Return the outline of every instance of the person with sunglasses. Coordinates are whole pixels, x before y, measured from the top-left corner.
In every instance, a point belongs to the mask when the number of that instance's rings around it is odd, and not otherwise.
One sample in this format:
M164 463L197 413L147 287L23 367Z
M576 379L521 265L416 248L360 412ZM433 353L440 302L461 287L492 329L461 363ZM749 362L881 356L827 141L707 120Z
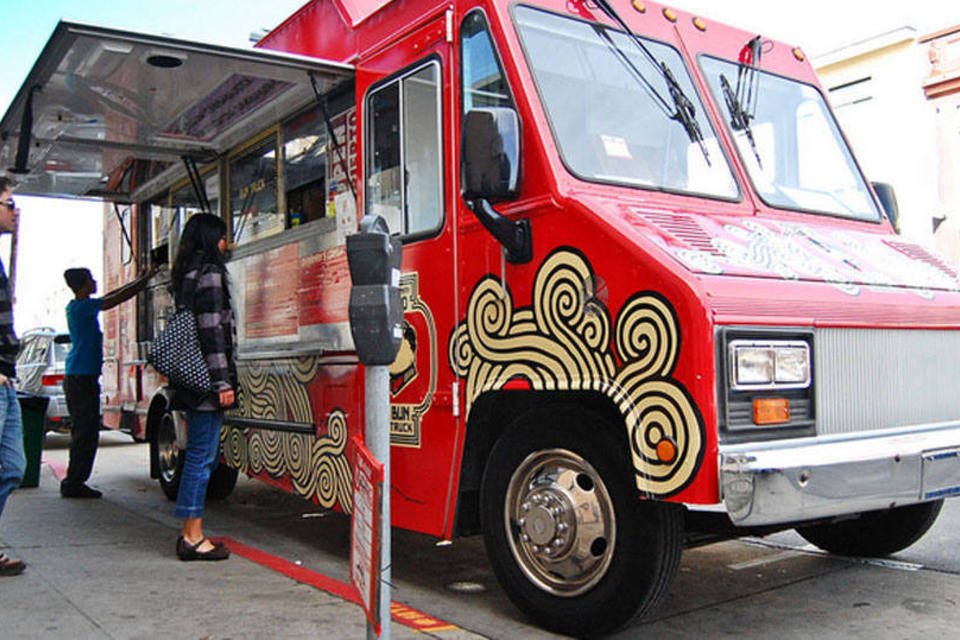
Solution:
M12 300L9 281L2 263L0 261L0 517L10 493L20 485L26 466L20 408L13 382L16 375L16 360L19 349L19 340L14 329ZM12 196L14 184L10 179L0 176L0 234L14 233L19 213ZM12 558L0 552L0 577L19 575L27 565L21 560Z

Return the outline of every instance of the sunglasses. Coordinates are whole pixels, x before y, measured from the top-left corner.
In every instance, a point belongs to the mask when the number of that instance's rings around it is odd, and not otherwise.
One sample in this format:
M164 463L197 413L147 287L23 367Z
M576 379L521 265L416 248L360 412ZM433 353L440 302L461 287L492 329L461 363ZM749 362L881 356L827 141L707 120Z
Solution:
M1 204L5 206L12 211L16 209L16 205L14 200L11 197L11 199L0 201L0 205Z

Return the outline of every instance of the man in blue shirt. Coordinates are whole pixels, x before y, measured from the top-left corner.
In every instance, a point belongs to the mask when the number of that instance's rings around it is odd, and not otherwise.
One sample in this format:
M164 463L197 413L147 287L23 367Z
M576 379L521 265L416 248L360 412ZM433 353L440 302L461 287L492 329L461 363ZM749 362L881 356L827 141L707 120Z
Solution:
M159 266L152 266L147 272L132 282L106 294L101 298L90 297L97 291L97 284L88 268L76 268L65 270L64 279L76 296L66 307L67 321L72 345L66 359L66 373L63 386L71 419L71 440L68 469L59 489L64 498L99 498L103 494L85 484L91 474L97 450L101 423L100 410L100 378L102 366L102 337L98 314L134 297L145 288L148 281L158 270Z

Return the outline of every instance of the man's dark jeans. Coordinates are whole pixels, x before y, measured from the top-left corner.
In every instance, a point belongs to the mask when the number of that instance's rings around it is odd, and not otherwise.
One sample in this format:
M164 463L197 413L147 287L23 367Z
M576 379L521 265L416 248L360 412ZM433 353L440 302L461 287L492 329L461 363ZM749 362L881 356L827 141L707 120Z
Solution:
M66 476L61 483L61 492L77 491L90 478L97 450L101 423L100 408L100 387L98 375L66 375L63 385L68 409L71 419L71 441L68 470Z

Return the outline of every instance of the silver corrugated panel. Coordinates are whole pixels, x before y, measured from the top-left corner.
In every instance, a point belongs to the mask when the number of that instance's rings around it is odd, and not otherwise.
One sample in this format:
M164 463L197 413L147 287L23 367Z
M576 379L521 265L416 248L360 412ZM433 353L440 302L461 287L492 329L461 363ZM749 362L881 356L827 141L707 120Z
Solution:
M817 428L820 435L864 431L960 419L960 331L820 329L816 333L814 354L815 369Z

